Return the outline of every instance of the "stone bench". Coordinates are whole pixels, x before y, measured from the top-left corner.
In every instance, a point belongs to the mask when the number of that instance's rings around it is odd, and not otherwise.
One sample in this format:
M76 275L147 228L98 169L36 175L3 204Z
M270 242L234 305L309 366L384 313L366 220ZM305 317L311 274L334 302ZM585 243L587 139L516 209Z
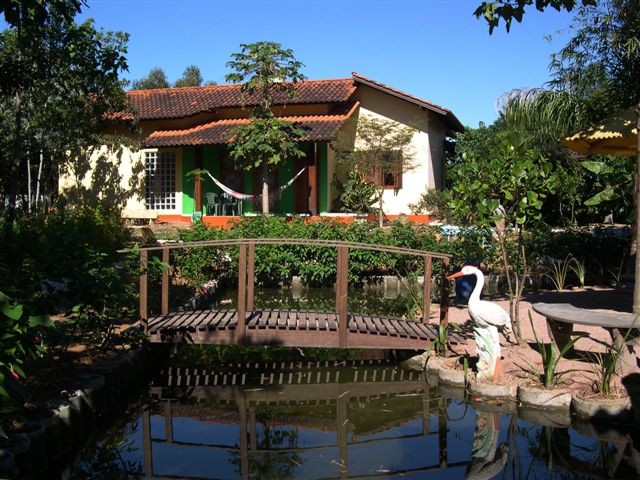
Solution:
M532 309L546 318L550 335L560 350L571 340L574 324L599 327L606 329L611 336L614 347L620 351L617 361L616 372L622 377L638 371L637 365L636 352L640 352L640 344L637 330L640 326L640 315L624 312L606 312L579 308L567 303L554 304L544 303L533 303Z

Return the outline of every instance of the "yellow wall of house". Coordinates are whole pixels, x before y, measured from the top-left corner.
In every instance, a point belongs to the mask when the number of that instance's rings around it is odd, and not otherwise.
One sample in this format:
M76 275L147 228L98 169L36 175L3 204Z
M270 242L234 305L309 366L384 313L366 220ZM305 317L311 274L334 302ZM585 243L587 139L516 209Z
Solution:
M383 197L383 209L386 214L410 214L409 203L416 203L426 189L443 188L443 180L445 127L435 114L423 109L416 105L366 86L359 86L356 96L361 103L359 115L394 121L415 128L416 132L413 137L410 147L414 154L415 169L403 172L402 188L397 191L390 189L385 190Z
M144 201L144 183L145 173L144 166L145 152L155 150L134 150L124 147L117 152L103 146L87 156L86 161L76 162L75 167L64 172L59 178L59 191L69 202L90 205L98 200L111 204L115 208L122 209L122 217L133 218L155 218L159 214L179 214L182 210L182 164L181 149L175 149L176 159L176 208L172 210L147 210Z

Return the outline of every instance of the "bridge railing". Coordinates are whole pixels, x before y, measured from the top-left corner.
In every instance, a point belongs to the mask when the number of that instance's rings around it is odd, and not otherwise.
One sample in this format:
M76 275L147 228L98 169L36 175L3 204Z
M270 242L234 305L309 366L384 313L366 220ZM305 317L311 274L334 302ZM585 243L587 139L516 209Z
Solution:
M158 246L140 248L140 257L139 308L140 320L146 331L148 324L148 266L149 252L161 251L161 261L169 266L170 258L170 250L200 247L212 247L216 248L234 246L239 247L237 302L237 318L236 337L240 339L245 329L246 312L254 310L254 306L256 245L293 245L336 248L337 252L335 299L335 312L338 318L339 345L345 348L347 344L349 251L353 249L359 249L422 257L424 261L424 271L422 317L422 323L429 323L429 316L431 305L431 281L433 270L433 259L440 259L443 263L442 275L446 277L446 271L452 255L421 250L383 245L331 240L291 238L244 238L240 239L211 240L165 244ZM161 314L166 316L169 312L169 268L164 268L161 279ZM441 301L439 324L447 325L447 301ZM447 281L442 281L443 300L448 294Z

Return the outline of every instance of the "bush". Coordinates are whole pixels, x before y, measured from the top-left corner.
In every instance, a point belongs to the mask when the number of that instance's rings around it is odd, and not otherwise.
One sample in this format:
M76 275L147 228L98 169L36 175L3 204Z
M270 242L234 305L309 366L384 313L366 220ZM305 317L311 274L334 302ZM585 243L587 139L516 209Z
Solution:
M444 222L451 222L451 212L448 205L448 200L443 190L431 189L424 192L415 204L409 204L409 207L414 214L428 214L438 220Z
M441 251L440 242L431 230L409 224L394 223L388 233L372 222L344 224L330 219L311 221L301 218L265 217L261 216L243 218L234 223L228 230L210 229L200 225L181 234L181 239L187 241L229 238L297 238L346 241L423 249L426 245L433 251ZM336 280L336 249L332 247L322 247L299 245L257 245L255 257L261 260L255 264L256 282L261 285L273 285L280 282L287 283L294 276L300 276L308 286L331 286ZM192 249L190 255L176 252L175 263L180 273L196 288L211 279L235 279L237 274L237 247L230 247L219 251L210 248ZM351 249L349 259L349 280L352 285L375 282L383 275L407 274L411 271L422 270L422 260L416 257L362 249Z
M612 228L570 228L554 231L543 227L531 232L526 237L526 248L529 253L531 265L539 264L542 258L563 259L569 256L583 260L586 271L585 283L592 284L609 285L618 280L625 266L630 248L630 236L619 235L620 232ZM569 283L576 285L580 283L580 279L574 277L575 273L571 273Z
M137 290L137 262L132 258L134 271L129 270L130 265L119 256L117 250L126 246L127 232L118 213L102 207L77 209L68 208L52 212L45 216L28 215L12 221L2 218L0 222L0 235L5 246L0 253L0 290L7 292L18 301L28 306L37 314L69 313L71 318L60 330L62 336L57 340L66 346L73 339L86 342L88 346L107 347L114 339L115 325L134 312Z

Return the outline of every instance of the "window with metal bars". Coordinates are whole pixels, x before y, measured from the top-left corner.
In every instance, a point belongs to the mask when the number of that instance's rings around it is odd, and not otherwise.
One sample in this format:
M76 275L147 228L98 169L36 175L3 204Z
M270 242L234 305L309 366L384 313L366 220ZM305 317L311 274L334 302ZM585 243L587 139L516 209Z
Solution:
M175 163L175 152L171 151L156 151L152 152L146 152L145 159L145 202L147 210L174 210L176 206Z

